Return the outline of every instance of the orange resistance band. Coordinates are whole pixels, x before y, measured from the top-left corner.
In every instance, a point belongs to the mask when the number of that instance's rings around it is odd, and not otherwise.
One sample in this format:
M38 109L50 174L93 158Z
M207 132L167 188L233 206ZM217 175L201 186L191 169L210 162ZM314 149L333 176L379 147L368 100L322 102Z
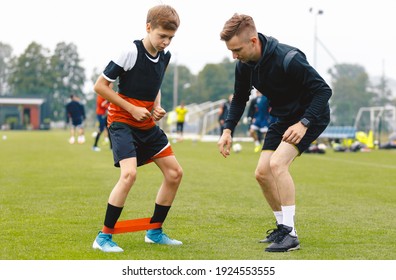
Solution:
M162 223L150 223L151 218L141 218L139 219L128 220L122 221L118 221L115 225L114 230L111 232L114 234L118 234L123 233L140 231L152 229L157 229L162 227Z

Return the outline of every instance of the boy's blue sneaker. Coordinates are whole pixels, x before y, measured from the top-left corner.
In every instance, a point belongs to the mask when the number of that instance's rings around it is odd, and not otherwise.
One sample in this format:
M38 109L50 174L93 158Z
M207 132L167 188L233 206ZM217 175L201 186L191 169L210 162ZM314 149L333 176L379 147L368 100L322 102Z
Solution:
M148 230L146 233L145 240L146 243L151 243L167 245L180 245L184 244L180 241L173 239L169 238L165 233L164 234L161 228L159 229Z
M123 252L123 249L118 246L113 240L112 242L112 234L107 234L100 232L99 232L93 244L93 248L95 249L99 249L104 252Z

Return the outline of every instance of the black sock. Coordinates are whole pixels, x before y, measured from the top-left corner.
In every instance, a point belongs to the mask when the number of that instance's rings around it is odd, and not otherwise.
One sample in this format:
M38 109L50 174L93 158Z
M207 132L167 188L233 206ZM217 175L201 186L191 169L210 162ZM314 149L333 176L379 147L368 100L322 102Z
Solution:
M99 138L100 138L101 132L98 132L95 139L94 146L95 147L97 147Z
M150 221L150 223L162 223L164 222L171 207L172 206L164 206L156 204L155 203L155 208L154 213Z
M123 209L123 207L117 207L112 205L108 203L107 208L104 224L107 227L113 229L117 221L120 216Z

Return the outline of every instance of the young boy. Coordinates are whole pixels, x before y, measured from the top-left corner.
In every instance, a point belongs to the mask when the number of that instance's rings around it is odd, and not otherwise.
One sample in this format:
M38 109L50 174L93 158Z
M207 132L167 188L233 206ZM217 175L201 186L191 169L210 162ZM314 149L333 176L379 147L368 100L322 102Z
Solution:
M94 90L111 103L108 112L108 126L113 148L114 165L120 168L120 177L112 191L109 198L103 227L97 236L93 244L93 249L99 249L105 252L120 252L124 251L111 239L114 227L122 211L128 194L136 179L137 167L152 161L160 168L164 177L156 198L154 213L151 219L150 223L163 223L174 200L183 175L183 171L173 153L166 134L154 123L162 118L166 113L161 106L161 98L160 87L171 56L165 49L171 42L180 24L180 19L175 9L167 5L158 5L148 10L146 25L147 36L142 40L137 40L130 44L129 49L121 54L118 58L111 60L95 84ZM170 245L182 245L180 241L169 238L161 229L147 230L144 242ZM118 93L114 92L110 85L119 77Z

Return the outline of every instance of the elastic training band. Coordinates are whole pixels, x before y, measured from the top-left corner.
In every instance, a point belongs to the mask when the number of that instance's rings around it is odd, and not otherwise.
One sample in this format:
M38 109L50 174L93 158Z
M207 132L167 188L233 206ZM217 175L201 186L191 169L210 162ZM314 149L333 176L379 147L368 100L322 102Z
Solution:
M118 234L123 233L140 231L152 229L157 229L162 227L162 223L150 223L151 218L141 218L139 219L128 220L122 221L118 221L115 225L114 230L111 232L114 234Z

